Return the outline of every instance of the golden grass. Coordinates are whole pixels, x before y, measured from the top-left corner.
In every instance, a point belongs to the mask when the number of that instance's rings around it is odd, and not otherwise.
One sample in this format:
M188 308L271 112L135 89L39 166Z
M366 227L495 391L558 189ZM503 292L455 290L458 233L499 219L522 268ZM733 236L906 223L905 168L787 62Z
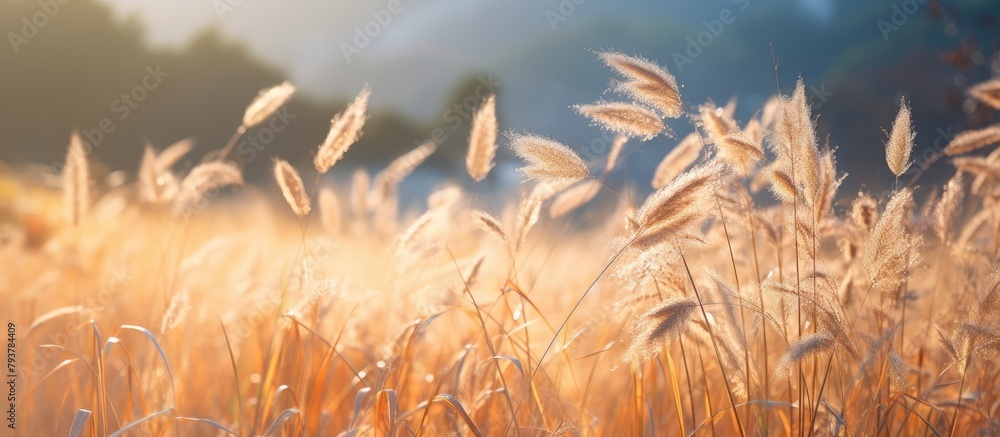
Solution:
M674 77L648 60L603 52L600 59L628 80L612 88L631 102L581 110L616 131L640 137L662 132L662 120L686 114L697 129L663 160L645 200L604 186L606 173L620 170L625 137L620 137L597 177L572 148L539 135L514 135L511 146L526 162L521 173L534 181L517 201L500 208L452 184L430 193L427 211L398 212L398 187L437 147L429 142L395 160L373 178L359 169L348 187L317 184L310 192L290 164L275 160L275 176L291 212L274 191L248 187L222 200L218 189L243 182L241 171L220 153L182 176L172 168L191 147L183 143L158 153L147 147L135 182L111 186L89 167L78 138L72 139L61 193L32 185L33 176L4 176L0 204L15 212L0 230L0 293L8 319L17 325L18 429L25 435L664 435L968 435L1000 432L1000 369L994 358L1000 342L1000 196L995 155L953 157L959 173L923 203L910 184L885 193L838 194L841 179L832 151L819 147L801 80L791 96L774 96L741 131L730 106L682 104ZM316 176L329 170L360 136L367 88L334 124L315 158ZM489 176L497 129L492 98L479 112L466 168L476 182ZM897 176L909 165L909 110L904 103L889 137L887 163ZM294 88L284 85L263 93L247 112L244 126L281 107ZM976 137L973 146L951 147L949 154L987 148L993 141ZM640 124L621 112L642 113Z

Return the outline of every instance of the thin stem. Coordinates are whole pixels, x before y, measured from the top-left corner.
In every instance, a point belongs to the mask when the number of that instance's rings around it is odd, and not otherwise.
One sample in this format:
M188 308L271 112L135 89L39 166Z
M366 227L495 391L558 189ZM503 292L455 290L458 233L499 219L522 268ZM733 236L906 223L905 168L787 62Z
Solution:
M710 322L699 292L693 278L685 257L682 253L680 256L696 297L708 331L715 351L726 388L738 429L741 436L746 436L737 408L737 404L734 397L729 383L729 379L725 368L711 322Z
M246 131L246 127L241 124L234 133L221 151L219 156L216 159L220 161L224 161L235 146L237 142L243 135Z

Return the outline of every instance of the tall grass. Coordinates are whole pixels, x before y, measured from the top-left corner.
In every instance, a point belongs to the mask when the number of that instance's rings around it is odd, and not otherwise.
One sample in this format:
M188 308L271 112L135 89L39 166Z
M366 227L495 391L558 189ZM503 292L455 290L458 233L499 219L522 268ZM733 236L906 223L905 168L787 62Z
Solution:
M996 127L957 136L943 154L957 169L939 195L920 202L919 185L898 179L909 167L914 136L905 99L886 139L886 163L898 180L892 192L841 193L834 152L819 145L802 80L790 95L773 96L752 120L735 120L732 105L684 104L674 77L651 61L616 53L597 54L620 77L609 86L623 100L578 106L575 110L619 136L605 162L585 162L570 146L530 133L509 136L527 186L518 201L498 208L451 183L429 194L427 211L398 212L398 187L437 147L429 142L395 160L373 178L358 170L349 188L319 181L362 136L369 89L332 120L330 133L315 153L316 186L308 191L298 170L283 160L273 162L277 189L247 189L220 202L219 189L244 182L239 167L226 161L228 147L182 176L175 168L191 144L146 150L135 182L109 186L88 162L77 136L71 140L61 193L32 187L29 178L19 178L11 202L23 206L0 240L0 292L7 317L18 325L18 431L23 435L713 435L959 435L1000 433L1000 368L994 358L1000 344L1000 171ZM644 139L672 136L670 124L685 114L695 127L658 166L648 199L612 191L603 182ZM466 166L472 181L484 181L494 167L498 128L493 95L476 114ZM285 84L265 91L252 103L236 136L284 104L295 89ZM973 88L973 96L993 105L995 82Z

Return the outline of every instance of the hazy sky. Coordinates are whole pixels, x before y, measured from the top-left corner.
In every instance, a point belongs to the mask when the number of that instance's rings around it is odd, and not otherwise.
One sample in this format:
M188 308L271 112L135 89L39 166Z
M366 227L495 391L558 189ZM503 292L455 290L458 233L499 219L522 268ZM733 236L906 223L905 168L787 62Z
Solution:
M392 105L414 116L420 116L422 105L440 106L455 83L473 71L502 71L511 52L554 36L556 32L603 20L651 21L658 17L689 14L694 24L738 0L719 0L711 2L628 2L604 0L400 0L395 12L388 11L390 0L359 1L299 0L106 0L122 18L137 17L147 30L147 38L151 44L180 47L205 28L217 25L228 38L245 43L262 60L288 73L292 81L302 89L324 96L344 97L355 93L365 81L380 91L373 96L373 105ZM828 21L834 13L833 0L797 0L805 15L819 21ZM377 23L376 16L388 21L384 26ZM367 34L357 41L358 29Z

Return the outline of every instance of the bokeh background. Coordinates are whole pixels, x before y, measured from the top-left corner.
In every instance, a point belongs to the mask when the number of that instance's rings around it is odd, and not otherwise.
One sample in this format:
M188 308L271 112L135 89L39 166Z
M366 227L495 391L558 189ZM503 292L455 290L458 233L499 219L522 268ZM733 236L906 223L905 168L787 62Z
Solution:
M993 0L734 0L649 2L608 0L413 0L336 1L320 0L0 0L0 112L0 160L9 170L62 161L71 130L79 129L94 147L92 159L110 170L136 170L145 143L161 148L190 136L198 145L187 166L225 142L238 124L244 109L260 89L289 79L299 89L277 131L249 133L260 145L244 168L250 181L268 183L271 156L280 156L305 167L329 128L329 119L367 83L372 89L371 116L362 139L334 169L332 177L347 177L357 165L375 169L430 137L436 128L445 135L441 147L421 173L426 182L450 176L470 184L463 167L470 104L477 107L484 87L495 88L502 130L539 133L560 140L593 160L605 153L611 138L569 108L604 98L611 73L592 55L594 50L612 49L653 59L676 75L686 102L692 106L711 99L721 105L736 97L737 118L745 122L778 87L789 92L799 75L805 80L818 122L820 140L838 148L839 167L849 174L844 189L883 188L894 181L884 164L883 140L903 95L912 104L917 133L917 155L942 147L955 132L995 122L996 115L968 99L965 88L1000 72L1000 2ZM678 141L664 136L630 144L627 171L615 176L645 190L654 166ZM502 137L498 170L484 184L500 192L516 185L515 160ZM670 126L681 135L692 129L689 119L671 120ZM114 131L97 135L104 119Z

